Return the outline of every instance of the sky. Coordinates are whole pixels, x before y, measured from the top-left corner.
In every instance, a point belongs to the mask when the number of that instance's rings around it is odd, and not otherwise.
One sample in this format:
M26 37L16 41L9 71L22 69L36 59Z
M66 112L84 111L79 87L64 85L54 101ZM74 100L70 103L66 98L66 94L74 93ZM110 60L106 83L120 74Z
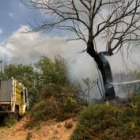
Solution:
M67 42L66 39L68 39L71 34L68 32L64 32L56 30L48 34L42 32L30 33L24 33L32 27L30 25L34 26L36 22L40 23L46 19L45 14L41 11L29 8L22 3L22 0L0 0L0 59L5 63L15 63L19 64L20 63L27 64L36 62L40 57L44 55L52 58L57 55L61 55L63 57L67 59L69 68L70 78L73 80L81 80L89 77L93 81L93 77L97 77L98 73L96 67L96 65L91 57L86 53L79 53L84 50L86 46L80 41ZM140 65L139 61L140 55L140 49L134 49L132 57L133 63L125 52L124 57L126 62L124 65L124 61L122 61L122 57L120 53L116 55L109 58L108 59L111 65L112 70L114 74L120 72L126 72L127 68L131 70L137 69ZM99 40L100 46L104 46L101 40ZM127 67L123 67L126 65L127 63Z
M68 39L70 35L70 33L56 30L48 34L40 32L34 33L25 33L25 31L31 29L31 26L34 26L36 22L40 24L41 23L46 20L46 15L42 12L36 9L30 8L26 6L22 1L26 2L28 0L0 0L0 55L0 59L5 62L14 63L29 63L36 62L40 56L45 55L51 57L55 56L56 55L60 55L63 57L67 58L71 61L77 63L82 66L86 64L88 62L90 66L93 61L86 53L78 53L85 49L86 45L79 41L71 42L66 42L66 39ZM124 70L124 64L121 58L120 54L109 58L113 71L116 71L116 67L118 71L118 72ZM137 52L137 50L134 50L134 58L132 57L133 61L138 61L140 56ZM99 46L103 46L104 45L100 39L99 42ZM131 65L132 61L128 61L130 62L126 62L126 63ZM129 59L125 53L126 60ZM134 68L137 67L134 63ZM114 63L116 59L117 57L117 61ZM118 67L119 64L119 69Z
M11 52L11 49L15 49L14 50L18 49L18 51L22 50L22 48L27 49L26 47L30 45L32 47L37 43L32 44L34 39L34 37L38 36L39 37L44 36L49 37L46 35L44 35L40 33L30 33L32 34L26 33L28 34L22 32L26 32L26 29L30 29L32 25L33 27L38 20L40 24L45 19L45 15L41 12L38 10L32 9L28 7L24 4L22 0L0 0L0 19L1 17L0 24L0 38L1 52L3 52L0 57L0 59L5 59L2 61L6 61L10 59L12 63L12 60L16 58L11 57L15 55L14 52ZM56 30L55 34L53 31L49 36L59 37L58 36L58 32ZM25 38L27 39L27 43L23 42L26 41L21 38ZM18 41L19 45L18 43L19 46L16 46ZM61 35L61 32L59 32L59 35ZM17 63L19 62L13 61Z
M43 20L44 16L37 10L30 9L26 7L22 0L0 0L0 15L1 19L0 24L0 40L3 41L1 40L5 39L22 26L26 25L33 24L35 17L41 21Z
M0 60L1 60L5 63L22 63L27 64L36 62L40 57L41 56L45 55L51 58L57 55L60 55L68 60L71 66L72 71L76 71L73 73L73 77L79 77L78 74L81 75L86 72L92 70L93 65L90 66L90 64L93 60L85 53L84 54L80 53L85 47L85 46L86 45L81 42L66 42L67 37L68 39L67 33L63 33L62 31L55 31L48 34L40 33L42 32L32 33L25 33L26 30L31 29L31 25L35 25L36 21L40 23L46 19L45 15L41 11L28 8L22 1L23 0L0 0L0 19L1 17L0 24ZM83 68L82 73L77 71L79 70L79 66ZM86 65L88 64L88 68L82 66ZM89 63L85 62L89 60ZM83 76L86 77L87 75Z

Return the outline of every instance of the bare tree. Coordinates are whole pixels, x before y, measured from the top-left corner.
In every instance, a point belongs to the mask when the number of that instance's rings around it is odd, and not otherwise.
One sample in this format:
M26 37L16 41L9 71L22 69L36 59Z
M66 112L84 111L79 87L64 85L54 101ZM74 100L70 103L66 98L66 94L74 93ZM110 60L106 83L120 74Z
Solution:
M115 98L115 94L114 87L112 84L113 80L112 77L112 73L108 62L104 55L110 56L119 51L126 43L128 48L131 44L136 45L135 41L139 41L140 37L140 0L30 0L30 4L35 8L39 9L46 14L46 21L40 25L40 24L34 28L34 31L38 31L43 30L50 31L54 29L66 30L71 31L76 34L77 37L72 38L75 40L82 40L86 43L87 47L85 51L94 59L102 75L105 91L105 98L110 99ZM98 51L98 46L97 42L100 38L104 38L106 45L106 49L103 53Z

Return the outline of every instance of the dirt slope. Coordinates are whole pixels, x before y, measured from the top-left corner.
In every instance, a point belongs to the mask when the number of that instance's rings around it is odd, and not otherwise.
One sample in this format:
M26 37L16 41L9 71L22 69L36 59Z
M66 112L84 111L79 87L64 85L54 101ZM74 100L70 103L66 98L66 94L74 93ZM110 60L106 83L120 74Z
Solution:
M69 140L70 137L74 130L76 126L76 121L72 119L62 122L49 121L41 124L40 127L37 127L30 130L29 129L25 129L24 126L24 125L30 120L26 118L28 117L24 117L23 119L18 122L13 126L10 128L6 128L0 127L0 140ZM68 127L70 123L71 128L66 128L67 125Z

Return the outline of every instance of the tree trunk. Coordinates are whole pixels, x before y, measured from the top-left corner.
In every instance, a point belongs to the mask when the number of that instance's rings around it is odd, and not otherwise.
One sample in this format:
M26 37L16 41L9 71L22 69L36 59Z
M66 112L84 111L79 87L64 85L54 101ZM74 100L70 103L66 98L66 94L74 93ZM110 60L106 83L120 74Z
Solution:
M109 62L108 61L104 56L104 55L108 53L106 52L97 53L94 49L94 46L92 42L88 42L87 47L88 45L87 49L87 53L93 58L94 58L95 62L96 62L99 69L101 73L103 80L104 87L105 93L104 92L105 96L105 100L110 100L115 98L116 96L115 97L115 92L113 84L112 85L113 81L112 74Z

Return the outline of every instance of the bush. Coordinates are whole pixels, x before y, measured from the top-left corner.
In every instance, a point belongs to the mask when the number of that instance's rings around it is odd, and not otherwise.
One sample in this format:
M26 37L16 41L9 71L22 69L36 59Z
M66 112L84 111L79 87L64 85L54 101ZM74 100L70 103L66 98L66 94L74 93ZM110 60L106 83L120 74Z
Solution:
M52 97L52 96L56 98L57 96L58 98L62 95L60 94L64 94L62 92L64 87L60 85L53 84L49 84L49 85L44 86L41 93L40 98L40 100L46 100L51 97Z
M31 116L32 114L33 118L33 119L38 120L42 120L43 121L47 120L51 118L55 118L56 117L54 113L55 112L57 111L57 107L55 103L53 102L46 101L42 101L42 102L37 103L32 110Z
M43 56L35 65L38 70L39 72L40 70L39 81L38 81L41 85L50 84L48 83L58 84L65 85L69 84L68 75L68 73L65 59L64 59L59 56L55 57L54 60L51 60L50 58Z
M79 92L78 88L73 85L70 84L68 77L68 73L66 63L64 59L60 57L57 57L52 60L47 57L44 56L35 64L38 72L37 84L40 90L40 94L33 94L32 98L31 99L32 103L36 102L31 110L31 117L34 122L51 119L55 119L58 121L62 121L76 116L79 111L82 107L82 103L79 97Z
M46 87L45 87L40 95L40 99L38 103L32 108L31 112L31 118L32 118L34 122L41 121L45 121L50 119L54 119L58 121L63 121L65 120L76 116L82 108L82 105L79 98L78 97L79 92L78 92L77 88L73 86L65 87L64 87L60 85L50 84L51 85L46 85Z
M17 122L17 119L15 115L13 114L9 114L5 116L5 126L10 128L11 127Z
M79 119L77 127L71 139L74 140L122 140L135 140L140 139L140 134L139 136L140 130L140 102L137 102L139 100L140 101L140 97L138 94L137 99L137 100L133 100L133 98L136 99L136 97L133 97L131 101L128 104L124 105L113 104L103 103L90 105L83 110L82 111L79 116Z

